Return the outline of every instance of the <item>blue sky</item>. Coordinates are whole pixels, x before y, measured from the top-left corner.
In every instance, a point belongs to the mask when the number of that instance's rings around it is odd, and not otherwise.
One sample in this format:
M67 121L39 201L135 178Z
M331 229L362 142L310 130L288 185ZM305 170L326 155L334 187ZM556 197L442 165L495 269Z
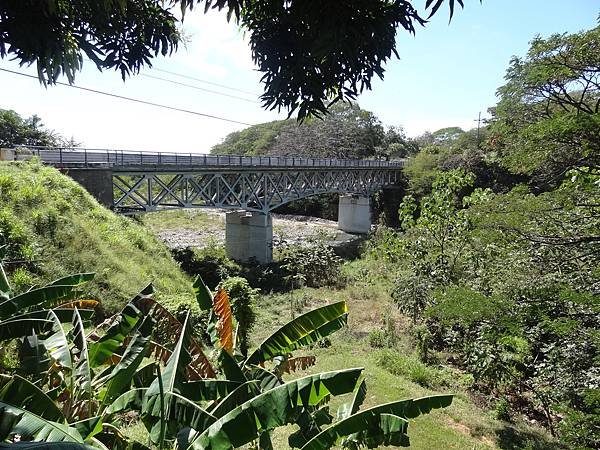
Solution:
M483 113L496 102L495 91L503 82L504 74L512 55L524 55L529 41L537 34L544 36L559 32L573 32L594 27L600 10L600 0L483 0L482 4L475 0L465 0L465 10L457 10L452 23L448 24L447 11L442 11L424 28L417 29L416 37L399 30L397 49L401 59L388 63L384 81L375 81L372 92L364 93L359 99L360 106L372 111L387 125L403 126L410 136L448 126L472 127L479 111ZM39 114L47 126L90 147L161 151L206 152L229 133L244 126L114 99L59 86L44 88L35 80L0 72L0 108L13 109L24 116ZM184 27L192 41L171 57L155 59L154 67L218 83L257 94L261 92L260 75L254 70L244 34L220 14L214 13L205 16L196 10L186 16ZM131 78L125 82L114 72L99 73L89 61L75 81L78 85L250 123L258 123L285 117L284 113L266 112L256 103L224 97L142 76ZM255 100L256 96L226 90L146 68L141 75L166 78ZM0 59L0 67L35 74L35 68L19 68L15 62ZM426 0L415 0L414 4L421 9Z

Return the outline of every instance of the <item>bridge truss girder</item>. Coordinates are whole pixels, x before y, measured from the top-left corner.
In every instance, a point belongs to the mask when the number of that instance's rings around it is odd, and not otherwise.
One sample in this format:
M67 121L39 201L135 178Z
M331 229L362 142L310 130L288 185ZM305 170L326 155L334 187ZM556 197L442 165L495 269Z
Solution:
M306 197L327 193L352 193L369 195L385 186L397 184L400 178L400 170L385 168L337 168L308 170L254 170L250 171L230 170L217 171L213 170L175 171L129 171L121 170L113 172L113 210L124 213L147 212L171 208L192 208L213 207L261 212L265 214L283 204Z

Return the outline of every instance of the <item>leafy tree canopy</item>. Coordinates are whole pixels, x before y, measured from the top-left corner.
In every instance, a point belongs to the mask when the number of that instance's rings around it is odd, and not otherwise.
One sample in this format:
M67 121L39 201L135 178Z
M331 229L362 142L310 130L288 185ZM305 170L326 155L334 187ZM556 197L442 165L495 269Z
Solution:
M0 147L13 147L17 145L44 146L57 146L67 144L67 140L55 132L45 128L40 117L36 115L24 119L14 111L0 109Z
M216 154L301 156L305 157L330 158L404 157L413 152L416 148L400 127L392 127L386 130L379 119L371 112L362 109L356 104L340 103L331 107L330 113L322 119L310 117L301 126L294 120L277 121L256 125L241 131L229 134L222 143L212 147L211 152Z
M505 166L514 172L533 175L536 183L541 186L558 184L567 170L582 165L597 167L600 161L600 25L590 30L573 34L557 34L545 39L538 37L532 41L530 49L524 58L514 57L507 72L507 83L499 89L500 103L492 110L493 116L490 149L499 152Z
M182 37L178 27L185 13L195 7L225 10L228 20L232 18L249 32L253 60L263 74L265 91L262 97L264 108L286 109L290 115L296 111L300 119L312 114L320 115L327 111L326 103L354 98L365 89L370 89L373 76L383 77L385 63L396 53L396 31L398 26L411 33L415 33L415 24L424 25L427 21L409 0L354 0L341 2L332 0L286 0L274 1L252 0L55 0L42 2L35 0L4 0L0 5L0 58L13 57L22 64L36 64L42 83L53 83L63 74L72 83L76 73L81 69L84 55L91 59L99 69L118 69L124 78L151 64L151 59L159 54L168 55L177 49ZM456 3L463 5L463 0L426 0L424 9L434 15L445 2L449 5L451 17Z

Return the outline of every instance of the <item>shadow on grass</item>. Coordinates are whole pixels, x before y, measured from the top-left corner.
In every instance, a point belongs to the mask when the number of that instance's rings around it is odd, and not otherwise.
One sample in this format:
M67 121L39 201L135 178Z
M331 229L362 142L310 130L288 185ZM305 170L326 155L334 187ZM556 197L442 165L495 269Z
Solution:
M496 431L497 444L500 449L507 450L556 450L565 448L555 441L540 432L529 430L524 430L507 424Z

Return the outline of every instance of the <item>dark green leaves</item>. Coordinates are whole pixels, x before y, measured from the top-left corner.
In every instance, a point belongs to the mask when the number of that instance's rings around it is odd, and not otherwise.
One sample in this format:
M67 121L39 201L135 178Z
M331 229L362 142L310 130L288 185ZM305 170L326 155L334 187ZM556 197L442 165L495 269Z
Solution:
M363 368L357 368L312 375L289 382L261 394L235 408L209 427L203 432L199 433L192 431L186 436L191 448L200 450L238 447L257 439L263 433L296 420L303 407L319 405L328 395L341 395L352 391L362 372Z
M330 448L343 440L347 442L353 442L357 446L363 445L372 448L382 445L408 446L407 429L407 420L429 412L433 409L447 407L452 403L452 395L439 395L383 404L351 415L326 429L309 441L301 450L318 450Z
M212 309L212 296L210 292L206 286L201 276L197 276L194 282L193 287L197 302L201 310L205 311Z
M306 313L285 325L268 338L248 357L247 364L256 364L267 361L276 356L286 355L292 351L306 345L316 342L341 328L346 324L347 316L347 305L344 301L325 306Z

